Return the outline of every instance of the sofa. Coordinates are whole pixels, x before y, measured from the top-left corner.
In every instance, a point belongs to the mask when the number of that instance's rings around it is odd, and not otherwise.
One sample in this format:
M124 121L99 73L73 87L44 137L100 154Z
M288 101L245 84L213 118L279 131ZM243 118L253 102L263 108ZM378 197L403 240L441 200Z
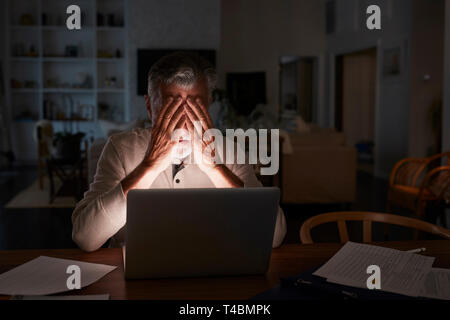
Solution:
M355 201L356 191L357 153L356 148L345 145L345 134L337 132L333 129L323 129L312 125L306 132L289 132L290 152L283 152L281 177L282 203L300 204L351 203Z

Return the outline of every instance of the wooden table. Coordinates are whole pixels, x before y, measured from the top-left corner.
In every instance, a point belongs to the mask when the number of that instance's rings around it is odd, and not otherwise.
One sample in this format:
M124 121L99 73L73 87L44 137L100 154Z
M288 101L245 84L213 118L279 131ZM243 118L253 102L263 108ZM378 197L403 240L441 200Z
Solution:
M86 253L78 249L62 250L30 250L0 251L0 274L23 263L42 255L60 258L113 265L118 266L118 268L97 282L83 289L71 292L70 294L100 294L109 293L112 299L248 299L278 284L280 277L292 276L319 266L324 263L339 250L342 244L327 243L306 245L294 244L286 245L273 250L269 270L264 276L252 276L205 278L173 279L143 280L124 281L121 249L101 249L92 253ZM417 241L373 243L375 244L402 250L406 250L424 247L428 250L423 254L436 257L433 267L450 268L450 240L434 240L432 241ZM0 295L0 299L9 299L9 297Z

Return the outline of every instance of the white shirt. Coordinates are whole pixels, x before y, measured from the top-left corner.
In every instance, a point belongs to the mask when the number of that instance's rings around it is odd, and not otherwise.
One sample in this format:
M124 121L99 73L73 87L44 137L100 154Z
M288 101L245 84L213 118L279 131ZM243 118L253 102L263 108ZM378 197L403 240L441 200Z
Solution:
M135 130L114 135L109 138L98 161L95 177L84 197L77 205L72 215L73 228L72 233L73 240L85 251L94 251L101 247L111 237L110 247L119 247L123 245L126 220L126 199L120 182L133 171L143 159L151 137L151 129L135 129ZM205 173L195 164L188 164L182 169L172 176L172 166L170 166L156 178L150 188L211 188L215 187L213 183ZM263 185L257 179L251 165L225 164L244 183L244 187L259 187ZM279 209L277 217L273 245L275 247L281 245L286 233L286 224L283 212Z

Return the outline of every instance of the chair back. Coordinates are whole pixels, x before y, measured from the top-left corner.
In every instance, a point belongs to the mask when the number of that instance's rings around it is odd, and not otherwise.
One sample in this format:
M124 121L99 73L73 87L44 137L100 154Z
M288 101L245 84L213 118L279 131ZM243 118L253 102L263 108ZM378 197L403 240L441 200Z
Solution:
M346 221L363 221L363 242L367 243L372 241L372 222L377 222L396 225L406 227L436 235L446 239L450 239L450 230L437 226L427 222L416 219L390 214L371 212L333 212L318 215L311 218L304 222L300 230L300 239L302 243L307 244L313 243L311 236L311 229L319 225L331 222L336 222L337 224L341 243L349 242L349 239Z
M424 158L408 158L398 161L391 172L389 181L391 186L396 184L401 185L415 187L419 187L425 178L427 174L435 168L441 165L450 165L450 151L449 151L434 155L430 157Z

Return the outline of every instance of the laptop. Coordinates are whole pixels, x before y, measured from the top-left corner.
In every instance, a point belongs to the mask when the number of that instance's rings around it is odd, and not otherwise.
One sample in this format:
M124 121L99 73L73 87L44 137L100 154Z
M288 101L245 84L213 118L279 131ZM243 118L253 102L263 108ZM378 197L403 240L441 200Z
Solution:
M197 189L161 189L129 190L127 197L127 219L124 256L125 279L218 276L263 274L268 270L280 194L279 188L217 188Z

